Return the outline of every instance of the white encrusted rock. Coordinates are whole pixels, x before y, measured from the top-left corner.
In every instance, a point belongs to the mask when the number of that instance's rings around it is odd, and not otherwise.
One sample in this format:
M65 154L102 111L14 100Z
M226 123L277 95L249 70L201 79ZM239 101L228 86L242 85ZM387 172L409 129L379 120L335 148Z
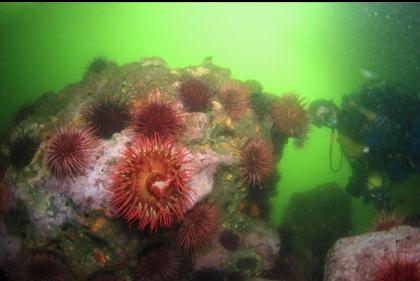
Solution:
M420 257L420 229L407 226L399 226L387 231L375 232L367 233L362 235L349 237L338 240L330 250L325 268L324 281L372 281L372 275L378 268L378 263L386 257L394 256L398 253L403 253L413 257Z
M199 202L211 193L213 189L214 180L214 176L221 165L230 165L233 160L231 157L219 155L210 150L207 151L195 152L189 155L190 162L187 168L192 171L191 178L189 184L191 192L190 193L191 198L192 206Z

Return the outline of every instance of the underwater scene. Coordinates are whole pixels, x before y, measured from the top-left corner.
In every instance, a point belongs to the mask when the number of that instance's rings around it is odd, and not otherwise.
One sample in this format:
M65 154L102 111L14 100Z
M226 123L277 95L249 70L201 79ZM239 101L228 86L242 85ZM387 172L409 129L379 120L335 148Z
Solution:
M420 281L420 3L1 3L0 11L0 281L401 281Z

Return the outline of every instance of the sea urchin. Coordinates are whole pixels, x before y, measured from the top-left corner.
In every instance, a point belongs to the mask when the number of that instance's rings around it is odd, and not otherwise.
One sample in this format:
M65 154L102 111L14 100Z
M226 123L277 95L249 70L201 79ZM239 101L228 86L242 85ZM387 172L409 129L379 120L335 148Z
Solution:
M215 206L211 204L203 204L201 205L195 206L192 210L188 212L183 221L177 233L177 243L179 247L188 252L192 252L202 247L211 240L212 236L216 234L218 228L219 218L218 212Z
M130 110L127 102L125 98L121 96L113 95L109 95L100 98L92 102L84 112L84 117L88 124L94 128L95 128L95 134L99 137L107 139L113 136L113 134L122 130L127 126L130 120Z
M151 250L144 255L140 260L134 271L134 281L166 281L175 280L180 274L183 270L184 263L184 257L179 253L172 249L160 248Z
M9 158L11 164L18 169L22 169L30 164L35 154L38 149L40 143L36 134L31 128L25 128L20 131L14 135L10 144L10 160Z
M196 112L197 111L205 111L209 107L210 103L211 92L210 88L206 82L200 79L194 78L185 78L181 83L179 90L180 97L185 107L190 111Z
M255 186L259 185L260 186L273 174L274 168L274 161L273 149L272 144L262 139L258 138L252 138L246 142L242 149L241 154L240 167L242 174L246 181L248 185Z
M376 260L376 269L372 275L372 281L420 281L420 259L418 255L416 257L416 253L407 252L403 252L397 249L395 255L390 252L382 258Z
M382 231L389 230L394 227L399 226L404 224L404 217L400 215L396 212L382 211L377 216L373 223L373 230L376 231Z
M95 148L97 142L93 135L93 129L78 130L70 127L67 127L58 131L55 136L51 137L48 142L45 149L46 155L46 164L51 173L58 178L73 178L82 174L87 167L94 156Z
M250 98L250 94L247 88L238 82L235 82L227 82L222 85L219 90L218 95L219 100L229 117L236 121L245 117L247 113L251 107Z
M62 258L58 256L51 252L44 250L37 250L30 253L21 260L18 260L13 272L14 277L13 280L18 281L70 281L74 280L74 279L70 270Z
M179 111L174 104L159 97L151 97L144 105L139 108L134 117L133 124L133 128L136 134L141 138L154 139L161 141L173 141L182 134L183 127L184 114Z
M156 231L159 226L168 227L172 225L173 221L182 219L190 203L189 190L187 183L189 180L189 172L184 166L188 161L186 157L187 153L183 147L169 142L162 143L156 140L140 139L131 146L127 146L122 158L116 166L111 189L113 193L112 206L115 214L123 217L129 222L138 221L138 228L144 230L148 225L152 231Z
M286 93L272 103L272 114L273 124L276 129L286 136L295 138L303 136L307 133L310 119L308 111L305 107L303 101L297 94L291 93Z

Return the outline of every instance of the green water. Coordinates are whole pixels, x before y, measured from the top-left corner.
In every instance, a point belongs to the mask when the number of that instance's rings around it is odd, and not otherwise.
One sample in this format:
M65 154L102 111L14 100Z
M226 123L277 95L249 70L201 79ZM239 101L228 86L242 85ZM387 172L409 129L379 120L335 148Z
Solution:
M328 98L339 104L342 96L369 80L369 75L362 75L360 70L366 70L381 78L396 80L416 90L420 89L418 61L420 55L419 4L344 4L314 3L280 4L138 4L134 3L118 4L35 4L0 4L0 118L3 130L10 121L17 107L33 101L44 92L50 90L58 92L67 84L80 81L88 63L96 55L104 55L120 64L136 61L143 57L156 56L164 58L172 68L201 63L204 57L212 56L215 64L232 69L233 78L258 80L267 92L279 94L295 90L309 101L319 98ZM282 177L278 187L278 195L272 199L273 212L270 221L275 225L279 225L290 195L295 192L308 190L319 184L336 181L345 187L350 171L346 162L339 173L331 173L329 166L329 130L314 128L309 143L303 150L295 150L291 144L286 149L279 167ZM353 219L357 232L365 229L372 218L374 208L354 198L353 203ZM339 149L333 150L338 162Z

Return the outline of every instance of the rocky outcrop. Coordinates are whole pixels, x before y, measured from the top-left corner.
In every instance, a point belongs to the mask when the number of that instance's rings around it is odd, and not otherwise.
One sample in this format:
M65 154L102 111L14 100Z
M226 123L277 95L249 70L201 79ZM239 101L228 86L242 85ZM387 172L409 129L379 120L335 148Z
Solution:
M329 252L325 270L324 281L373 281L372 277L380 268L383 263L401 255L406 259L416 258L418 264L420 255L420 229L407 226L399 226L387 231L375 232L367 233L362 235L343 238L336 242Z

